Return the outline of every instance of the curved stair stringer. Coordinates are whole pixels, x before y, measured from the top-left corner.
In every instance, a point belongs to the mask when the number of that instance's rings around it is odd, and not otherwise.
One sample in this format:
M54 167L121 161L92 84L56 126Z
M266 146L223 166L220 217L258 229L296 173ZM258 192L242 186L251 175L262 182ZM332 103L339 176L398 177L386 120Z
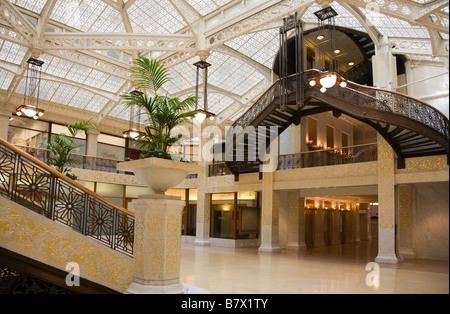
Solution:
M390 127L395 126L396 133L420 130L420 133L416 133L415 139L422 137L430 143L438 144L442 149L429 154L441 154L445 153L449 156L449 141L445 136L432 128L420 122L405 116L391 112L363 106L356 105L345 99L347 98L337 97L330 93L321 93L314 90L305 90L305 98L312 98L324 103L338 111L363 122L374 128L391 146L397 156L398 164L399 169L405 168L405 154L401 145L393 133L388 132L388 127L382 127L379 123L387 124Z

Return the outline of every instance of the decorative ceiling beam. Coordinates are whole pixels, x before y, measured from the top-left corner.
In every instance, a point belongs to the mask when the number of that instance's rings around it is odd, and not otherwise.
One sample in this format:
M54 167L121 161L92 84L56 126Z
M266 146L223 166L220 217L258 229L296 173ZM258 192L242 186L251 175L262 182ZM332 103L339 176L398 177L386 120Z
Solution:
M25 39L28 43L33 44L36 36L36 30L20 12L7 0L2 0L0 3L0 16L19 34Z
M198 27L198 23L202 20L202 16L194 9L192 7L187 1L183 0L169 0L169 2L173 5L175 9L178 13L184 20L187 24L192 33L195 34Z
M45 4L40 15L36 29L37 35L37 45L40 46L43 44L42 40L46 28L50 19L51 14L56 4L57 0L48 0Z
M216 51L236 58L246 63L261 73L266 79L270 80L272 76L272 70L263 65L256 61L241 53L234 49L230 48L230 47L225 45L221 45L212 49L212 51Z
M283 1L269 1L256 5L255 7L242 9L245 13L236 15L232 18L225 14L220 17L215 17L215 24L209 27L205 33L207 40L207 48L210 49L220 45L232 39L251 32L280 19L316 2L312 0L302 0L299 5L294 5L292 0L285 0ZM385 5L379 6L374 2L367 2L364 0L349 0L343 1L337 0L339 3L346 3L364 9L369 9L369 3L375 3L376 5L376 11L390 17L397 18L408 22L414 25L421 26L445 33L449 34L448 21L448 14L435 8L430 14L420 15L423 8L421 4L408 1L395 0L385 1ZM208 27L208 20L206 24Z
M449 45L449 40L440 40L438 44L434 43L435 47L433 47L433 43L428 39L402 38L389 38L392 53L397 54L403 54L408 55L412 54L417 55L424 55L438 57L449 57L449 53L448 49Z
M196 51L197 39L194 35L164 34L141 34L135 33L131 34L105 33L65 33L49 33L44 35L45 42L42 48L45 50L92 50L96 51L100 50L139 51L177 51L192 52Z

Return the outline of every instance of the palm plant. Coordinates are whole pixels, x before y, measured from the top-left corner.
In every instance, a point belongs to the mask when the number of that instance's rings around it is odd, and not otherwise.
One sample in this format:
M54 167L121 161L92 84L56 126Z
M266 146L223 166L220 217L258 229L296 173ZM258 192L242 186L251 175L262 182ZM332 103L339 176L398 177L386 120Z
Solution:
M142 57L133 61L134 66L130 69L134 80L134 87L143 93L135 93L124 95L122 97L124 105L129 107L136 105L144 110L147 116L146 125L144 134L137 139L140 141L140 148L143 152L141 158L155 157L167 159L172 159L169 150L182 136L172 134L173 129L178 125L184 122L189 122L196 112L192 110L196 103L196 97L190 96L183 100L158 94L161 87L170 80L169 71L158 61Z
M66 175L73 180L78 178L70 171L72 170L69 166L82 164L81 160L75 158L72 152L81 145L75 145L75 136L82 130L86 132L91 129L95 129L97 127L89 121L76 122L75 124L64 124L68 129L71 136L64 134L56 134L52 136L48 142L42 144L43 147L51 151L51 156L47 160L47 164L56 168L56 170Z

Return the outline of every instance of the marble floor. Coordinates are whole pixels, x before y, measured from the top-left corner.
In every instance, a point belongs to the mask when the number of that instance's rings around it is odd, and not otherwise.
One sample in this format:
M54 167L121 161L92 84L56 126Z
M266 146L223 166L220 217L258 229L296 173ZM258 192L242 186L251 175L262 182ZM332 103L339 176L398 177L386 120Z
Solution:
M185 284L204 289L213 294L417 294L449 294L449 263L440 261L418 260L406 260L396 265L384 264L379 264L380 283L378 287L366 285L366 278L373 269L366 270L367 263L373 262L376 255L376 242L370 241L357 244L351 244L314 248L299 252L283 250L279 253L261 253L255 248L238 248L202 247L185 243L182 248L181 281Z

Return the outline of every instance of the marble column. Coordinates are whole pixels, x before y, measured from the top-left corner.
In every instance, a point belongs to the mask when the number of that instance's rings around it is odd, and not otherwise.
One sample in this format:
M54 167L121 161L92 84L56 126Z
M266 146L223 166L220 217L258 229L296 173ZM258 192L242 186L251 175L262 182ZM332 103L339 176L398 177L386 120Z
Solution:
M331 216L331 230L330 245L335 245L340 244L340 214L339 210L335 209L330 212Z
M315 234L314 247L318 247L325 246L324 229L324 218L323 201L320 201L318 209L317 208L314 212L315 218Z
M263 176L262 199L262 209L261 232L261 243L259 251L264 252L280 252L279 235L279 192L273 189L273 182L274 172L265 172Z
M91 156L97 157L98 143L98 137L100 133L99 131L89 130L86 134L86 155Z
M182 213L185 203L178 198L159 194L142 196L132 202L135 208L134 266L131 285L125 293L128 294L159 294L163 293L172 294L179 294L183 293L183 286L180 279L181 227Z
M401 257L406 258L415 258L415 253L413 249L413 240L412 217L412 198L413 186L410 184L406 184L398 186L398 203L399 227L398 229L399 233L398 237L399 249L399 253Z
M299 191L295 191L293 192L289 192L289 210L288 233L288 238L287 249L294 250L305 250L306 248L305 242L304 223L305 222L304 215L304 199L299 197ZM303 199L303 203L302 205L301 199Z
M206 193L206 188L209 169L209 163L205 158L204 154L205 145L212 139L203 137L203 128L207 126L208 121L206 119L203 123L199 123L194 118L193 132L195 137L199 139L199 157L198 164L204 169L198 173L197 205L196 238L194 242L195 245L204 246L210 245L211 203L211 194Z
M372 240L371 231L371 222L369 204L367 203L361 203L360 206L360 238L363 242L364 241Z
M382 136L378 134L378 197L379 201L378 212L378 255L375 260L376 262L383 263L398 263L398 259L396 253L396 242L395 219L395 168L394 164L395 162L393 150Z

